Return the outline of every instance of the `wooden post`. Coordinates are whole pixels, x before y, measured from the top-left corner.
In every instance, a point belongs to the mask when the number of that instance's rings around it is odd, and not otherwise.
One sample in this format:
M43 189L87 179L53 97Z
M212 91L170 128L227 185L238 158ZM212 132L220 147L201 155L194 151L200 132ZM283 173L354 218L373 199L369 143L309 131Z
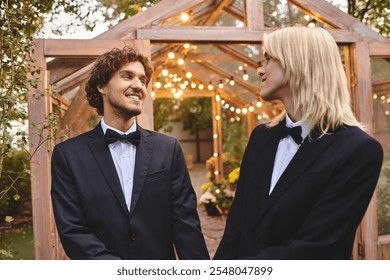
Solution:
M355 100L356 100L356 113L360 121L367 126L368 133L372 133L372 118L373 114L372 103L371 67L369 52L369 47L367 41L358 41L353 47L354 53L354 69L356 77L356 86L357 92ZM362 238L361 242L364 246L360 250L361 253L364 259L377 259L378 257L377 243L378 237L377 214L376 192L375 192L361 224L362 230Z
M248 28L248 30L253 31L265 30L264 20L263 1L259 0L246 0L248 1L244 1L245 7L246 16L245 18L245 22Z
M47 90L47 78L46 63L44 55L44 40L37 39L32 56L35 61L35 67L40 68L40 73L38 79L38 88L29 88L28 99L29 123L30 145L30 153L34 155L31 160L30 164L31 172L31 184L33 219L35 258L39 260L47 260L54 259L57 254L55 250L56 246L56 231L52 211L50 195L50 165L51 145L50 141L40 145L40 143L47 140L49 133L46 128L42 130L43 126L47 124L46 118L50 110L50 97L46 95L39 96ZM42 132L41 136L38 135Z
M214 156L216 157L215 170L215 177L217 182L221 182L222 179L224 175L223 173L222 150L222 115L221 108L220 97L217 93L212 99L212 103L213 125L213 136Z

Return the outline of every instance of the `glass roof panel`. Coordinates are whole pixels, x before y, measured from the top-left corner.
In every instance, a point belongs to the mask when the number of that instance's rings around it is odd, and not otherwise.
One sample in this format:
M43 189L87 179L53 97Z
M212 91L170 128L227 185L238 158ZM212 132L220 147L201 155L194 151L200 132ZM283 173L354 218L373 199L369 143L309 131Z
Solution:
M312 17L303 11L293 4L286 0L264 0L264 15L265 25L268 27L283 27L299 25L305 25L313 24L314 26L325 27L325 25L317 21Z
M240 28L244 27L244 22L233 17L228 14L223 12L216 22L212 25L215 26L225 26L236 27Z

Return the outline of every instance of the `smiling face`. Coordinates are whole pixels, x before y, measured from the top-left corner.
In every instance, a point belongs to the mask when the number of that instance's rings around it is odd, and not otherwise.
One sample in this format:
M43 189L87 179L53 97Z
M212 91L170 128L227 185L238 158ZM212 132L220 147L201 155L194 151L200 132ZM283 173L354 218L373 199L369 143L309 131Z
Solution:
M99 92L102 94L104 107L104 118L108 121L116 119L119 119L125 122L140 114L142 110L143 103L146 97L147 91L145 70L141 62L137 61L131 62L124 65L115 72L107 84L101 87L98 87Z
M260 95L262 99L267 101L276 100L280 100L283 102L287 96L290 96L290 91L288 83L286 83L284 70L280 62L275 59L271 57L265 52L265 61L262 66L258 70L259 74L261 78L261 88Z

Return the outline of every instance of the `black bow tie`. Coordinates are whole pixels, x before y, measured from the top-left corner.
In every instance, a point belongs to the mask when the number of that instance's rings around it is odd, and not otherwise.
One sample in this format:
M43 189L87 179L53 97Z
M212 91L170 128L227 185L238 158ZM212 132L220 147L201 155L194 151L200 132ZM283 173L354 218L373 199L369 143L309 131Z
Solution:
M293 139L298 145L301 144L303 139L301 135L302 131L302 130L301 126L291 127L286 127L285 122L280 122L277 127L280 139L282 139L290 135Z
M115 143L117 141L125 140L131 143L136 146L138 146L140 139L140 133L138 130L134 132L127 134L128 135L124 134L122 135L110 129L107 129L105 135L105 140L107 144Z

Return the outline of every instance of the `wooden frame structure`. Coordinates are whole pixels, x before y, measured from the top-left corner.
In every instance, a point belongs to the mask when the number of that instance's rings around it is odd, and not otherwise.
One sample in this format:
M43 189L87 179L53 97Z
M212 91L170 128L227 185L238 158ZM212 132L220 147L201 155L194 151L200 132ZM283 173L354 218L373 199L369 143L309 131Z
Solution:
M264 34L277 29L265 21L263 0L244 0L242 9L236 5L234 0L163 0L154 6L120 23L93 39L87 40L37 39L33 54L36 65L41 69L38 88L30 90L28 103L30 124L44 124L49 113L53 112L53 107L63 108L66 112L62 119L62 125L70 128L70 137L89 129L88 119L92 112L85 100L84 84L92 64L97 56L114 47L131 45L150 56L157 73L161 72L167 53L183 43L207 44L218 50L223 54L186 53L188 59L196 62L197 67L191 68L192 73L198 82L205 84L212 80L226 79L232 74L216 64L213 60L236 60L254 69L257 67L257 62L228 44L250 44L260 45ZM361 121L370 127L373 113L371 101L370 57L390 57L390 42L357 20L323 0L289 0L288 2L319 22L325 24L336 41L344 47L344 60L355 111ZM52 214L50 198L50 157L54 142L39 148L31 162L33 216L36 259L62 259L66 257L60 246ZM383 239L378 243L376 215L376 203L374 198L357 235L353 258L378 259L378 246L389 246L390 239ZM235 78L236 83L244 90L240 95L228 88L209 91L200 90L191 92L190 96L208 96L212 98L214 127L213 132L217 136L221 134L221 127L217 116L221 114L221 98L237 106L246 107L246 103L239 99L247 93L256 93L260 88L243 79ZM138 121L144 128L153 129L152 99L148 97L144 110ZM270 115L277 104L270 103L264 105L261 110L257 108L247 114L248 133L255 127L254 115L263 110ZM244 27L226 26L216 26L215 23L223 14L242 22ZM36 126L30 126L31 149L35 149L39 142ZM214 154L222 154L222 137L214 137ZM54 88L59 93L55 99L48 96L37 98L41 93ZM191 13L192 21L184 23L179 20L182 12ZM169 97L166 91L155 90L156 97ZM219 159L219 171L222 164ZM46 58L55 58L50 61Z

